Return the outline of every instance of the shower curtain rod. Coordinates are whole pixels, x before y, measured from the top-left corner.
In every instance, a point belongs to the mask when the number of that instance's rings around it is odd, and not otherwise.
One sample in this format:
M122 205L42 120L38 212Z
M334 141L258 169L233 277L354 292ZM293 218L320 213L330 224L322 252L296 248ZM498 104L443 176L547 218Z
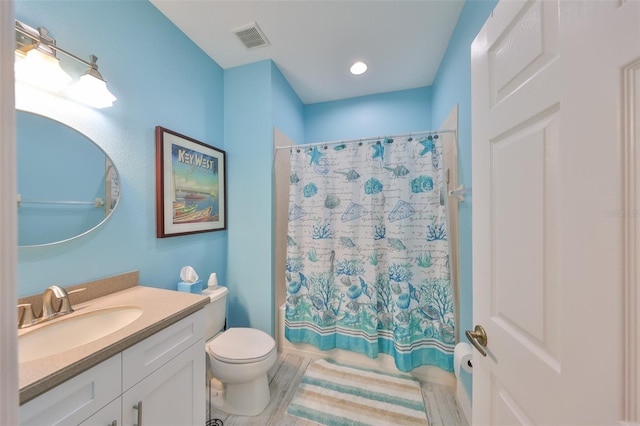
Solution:
M434 134L447 133L455 133L455 129L444 129L436 131L435 130L414 132L402 134L386 136L370 137L354 139L342 140L338 140L326 142L322 142L303 144L297 145L279 146L274 149L278 150L283 149L300 148L304 148L318 146L340 144L348 144L358 142L362 142L378 140L388 138L396 138L408 136L414 136Z

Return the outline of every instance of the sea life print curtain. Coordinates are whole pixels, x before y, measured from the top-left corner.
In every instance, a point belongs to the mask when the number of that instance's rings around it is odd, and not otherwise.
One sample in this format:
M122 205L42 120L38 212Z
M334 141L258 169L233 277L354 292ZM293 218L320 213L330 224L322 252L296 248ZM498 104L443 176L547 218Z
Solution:
M383 353L393 356L398 369L405 372L422 365L432 365L453 372L453 351L455 343L453 293L450 278L441 138L436 135L420 137L397 137L357 143L320 145L291 149L291 161L286 270L287 297L284 336L293 343L310 343L323 350L338 348L358 352L374 358Z

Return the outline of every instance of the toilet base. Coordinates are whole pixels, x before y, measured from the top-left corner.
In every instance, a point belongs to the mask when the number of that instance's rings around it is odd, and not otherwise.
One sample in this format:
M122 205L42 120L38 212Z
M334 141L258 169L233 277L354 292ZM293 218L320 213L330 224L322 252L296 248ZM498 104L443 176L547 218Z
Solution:
M224 384L224 389L220 397L216 398L212 397L211 402L214 408L230 414L246 416L257 416L265 409L270 400L270 394L267 375L265 374L253 381L244 383L232 384Z
M215 337L207 343L207 363L213 378L210 383L212 407L227 413L244 416L257 416L265 409L270 400L270 392L267 372L277 361L277 351L275 347L275 343L271 337L262 332L255 330L261 338L265 337L269 340L263 345L268 352L262 357L254 358L249 362L239 362L235 360L227 362L216 357L216 345L227 333L231 333L235 329L231 328L223 333L221 337ZM251 336L245 336L237 342L237 335L234 343L243 348L253 343ZM214 387L214 379L217 379L217 381Z

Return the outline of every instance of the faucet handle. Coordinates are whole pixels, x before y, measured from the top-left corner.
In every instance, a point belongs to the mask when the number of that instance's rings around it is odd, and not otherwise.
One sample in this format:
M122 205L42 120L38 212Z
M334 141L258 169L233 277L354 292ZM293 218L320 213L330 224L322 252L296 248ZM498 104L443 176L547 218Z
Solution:
M17 307L19 308L23 308L22 314L19 318L18 324L18 328L25 328L31 326L37 322L34 314L32 304L30 303L25 303L23 304L18 304Z
M81 292L87 289L85 288L78 288L78 289L67 291L66 296L62 298L62 302L60 308L58 312L62 314L66 314L74 312L74 310L71 306L68 296L69 295L80 292Z

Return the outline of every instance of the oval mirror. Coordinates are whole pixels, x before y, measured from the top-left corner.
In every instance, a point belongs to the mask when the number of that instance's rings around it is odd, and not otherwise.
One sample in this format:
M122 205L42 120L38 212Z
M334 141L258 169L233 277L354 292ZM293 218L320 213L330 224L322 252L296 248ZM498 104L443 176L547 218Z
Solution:
M16 111L17 132L18 218L18 246L23 247L50 245L82 236L104 223L116 208L120 191L119 178L116 168L103 150L85 135L64 124L46 117L22 111Z

